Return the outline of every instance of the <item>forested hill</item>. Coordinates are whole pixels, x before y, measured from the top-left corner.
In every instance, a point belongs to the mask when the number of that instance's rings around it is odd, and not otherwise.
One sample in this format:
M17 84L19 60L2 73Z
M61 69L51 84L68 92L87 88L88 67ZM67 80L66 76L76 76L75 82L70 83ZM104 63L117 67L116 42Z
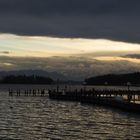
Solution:
M130 81L131 85L140 85L140 72L135 72L137 73L120 74L111 74L94 77L90 77L92 78L85 79L85 84L90 85L127 85L128 81L129 83Z
M48 77L37 76L31 75L33 76L18 75L19 76L9 75L11 76L6 76L1 79L0 83L7 84L52 84L53 82L53 80L52 79Z

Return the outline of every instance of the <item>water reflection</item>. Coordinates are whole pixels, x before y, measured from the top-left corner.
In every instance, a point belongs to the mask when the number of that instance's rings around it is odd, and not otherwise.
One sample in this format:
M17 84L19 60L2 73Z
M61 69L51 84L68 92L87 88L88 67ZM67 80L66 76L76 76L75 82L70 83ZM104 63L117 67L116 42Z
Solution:
M139 115L126 113L127 112L122 112L118 110L113 110L109 108L94 106L82 105L79 103L67 102L63 102L50 100L46 97L9 97L7 91L1 91L0 97L0 138L22 139L33 140L44 140L48 139L53 140L57 139L66 140L74 140L80 139L78 140L93 139L133 139L140 139L140 120Z

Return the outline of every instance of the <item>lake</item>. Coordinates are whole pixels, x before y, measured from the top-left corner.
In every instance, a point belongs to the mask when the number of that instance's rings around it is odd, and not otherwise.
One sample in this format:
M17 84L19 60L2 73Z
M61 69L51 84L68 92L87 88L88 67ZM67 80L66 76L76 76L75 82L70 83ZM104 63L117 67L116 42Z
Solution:
M0 85L0 139L4 139L36 140L81 140L102 139L118 139L118 140L122 139L139 140L140 138L140 115L121 111L120 110L103 107L88 105L84 105L79 103L73 102L66 102L51 100L47 97L22 97L24 96L18 97L14 96L9 98L8 91L9 88L16 89L35 89L54 88L57 86L33 85ZM74 86L74 88L79 87L80 89L80 86ZM109 87L99 87L102 88L111 88ZM110 87L113 88L120 88L118 87ZM91 86L86 88L92 88ZM68 88L72 88L72 86Z

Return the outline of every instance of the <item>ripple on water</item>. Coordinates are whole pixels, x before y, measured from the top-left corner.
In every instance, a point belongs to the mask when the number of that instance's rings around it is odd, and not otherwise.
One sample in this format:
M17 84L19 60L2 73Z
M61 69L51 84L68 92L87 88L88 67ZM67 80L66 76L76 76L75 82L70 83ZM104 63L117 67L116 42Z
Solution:
M100 139L140 139L140 119L138 115L134 115L127 113L102 107L94 106L82 105L78 103L66 102L54 101L50 100L46 97L43 98L39 97L13 97L11 98L7 96L2 96L0 100L0 138L10 139L44 140L48 139L53 140L70 140Z

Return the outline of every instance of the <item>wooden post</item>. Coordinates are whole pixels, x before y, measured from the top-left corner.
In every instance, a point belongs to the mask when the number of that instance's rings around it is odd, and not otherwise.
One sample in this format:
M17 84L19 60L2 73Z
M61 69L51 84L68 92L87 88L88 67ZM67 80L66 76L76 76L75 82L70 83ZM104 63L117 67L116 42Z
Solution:
M9 89L9 96L13 96L13 90L11 89Z
M59 79L57 79L57 94L59 91Z
M134 95L134 104L135 102L135 93Z
M127 82L128 92L128 102L131 102L132 98L132 96L130 91L130 87L131 83L129 82Z

